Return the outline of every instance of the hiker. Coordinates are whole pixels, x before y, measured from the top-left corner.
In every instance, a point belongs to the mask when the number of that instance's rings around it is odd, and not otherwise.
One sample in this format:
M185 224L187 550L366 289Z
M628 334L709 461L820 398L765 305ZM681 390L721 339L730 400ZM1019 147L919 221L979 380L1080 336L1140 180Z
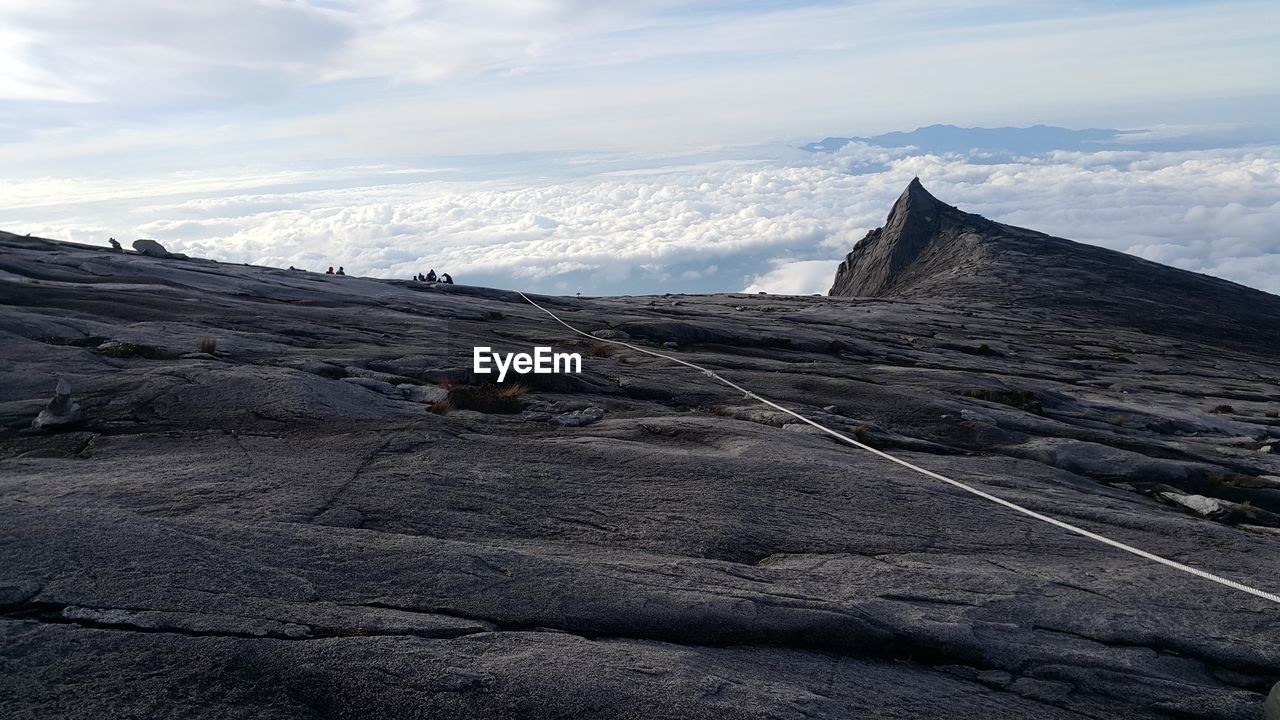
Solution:
M327 274L331 275L335 274L334 272L334 268L330 265L326 273Z
M123 249L120 243L113 237L108 239L110 244L113 252L123 252Z
M433 282L437 281L437 276L434 269L430 269L428 273L424 279L428 282Z
M445 284L453 284L453 280L451 276L447 273L442 273L440 277L441 282Z
M337 271L336 274L337 275L341 276L345 275L344 268L340 265Z

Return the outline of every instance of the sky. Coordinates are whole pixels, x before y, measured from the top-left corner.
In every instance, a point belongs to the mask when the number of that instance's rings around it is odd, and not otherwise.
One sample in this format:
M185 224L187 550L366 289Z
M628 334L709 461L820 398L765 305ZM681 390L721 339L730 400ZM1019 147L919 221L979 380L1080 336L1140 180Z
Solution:
M107 238L153 237L172 249L217 259L395 277L443 268L462 281L549 292L596 294L758 290L803 293L826 291L837 262L867 230L880 225L894 197L916 173L938 198L972 212L1280 292L1280 19L1276 2L1055 2L891 0L866 2L485 0L422 2L411 0L229 0L185 3L0 0L0 193L0 229L103 245ZM993 128L1044 125L1126 131L1107 144L1044 140L1034 148L1003 141L1010 134L963 135L945 148L920 135L877 136L940 123ZM799 149L828 136L863 138L827 153Z

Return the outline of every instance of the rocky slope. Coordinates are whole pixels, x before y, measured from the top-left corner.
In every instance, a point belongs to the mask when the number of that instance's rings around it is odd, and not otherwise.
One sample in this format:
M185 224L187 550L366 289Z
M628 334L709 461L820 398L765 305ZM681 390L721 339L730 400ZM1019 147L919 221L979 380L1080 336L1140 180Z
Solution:
M1160 265L1133 256L987 220L936 200L915 178L896 202L884 227L874 230L858 243L839 268L830 295L933 299L940 301L989 303L1039 317L1073 316L1105 326L1122 326L1203 346L1262 352L1280 345L1280 297L1212 277Z
M10 718L557 718L1001 717L1006 718L1255 718L1280 669L1276 606L1069 535L827 439L692 372L642 354L580 340L510 292L371 280L122 253L3 234L0 238L0 700ZM869 443L1002 496L1117 539L1275 591L1280 569L1280 456L1268 451L1280 433L1280 363L1251 343L1200 343L1108 315L1021 302L1044 288L1011 287L1015 259L1001 260L997 301L982 300L982 277L934 262L931 274L912 270L941 251L935 241L885 250L849 288L901 297L690 296L592 299L539 298L572 324L659 345ZM537 376L504 393L468 372L473 345L515 350L543 344L584 353L582 376ZM932 206L942 230L961 243L959 212ZM912 189L898 233L918 231ZM1246 323L1266 308L1237 308ZM872 237L854 255L879 252Z

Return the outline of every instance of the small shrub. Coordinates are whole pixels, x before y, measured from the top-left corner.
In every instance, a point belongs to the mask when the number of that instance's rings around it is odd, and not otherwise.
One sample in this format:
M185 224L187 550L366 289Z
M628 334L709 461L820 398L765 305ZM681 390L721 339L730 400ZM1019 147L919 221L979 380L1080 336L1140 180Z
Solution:
M1248 486L1253 479L1251 476L1235 473L1214 473L1207 476L1206 480L1213 486L1222 487L1233 487Z
M604 358L609 358L614 354L614 350L610 345L602 343L597 343L590 348L590 353L593 357Z
M1233 525L1248 521L1252 519L1253 513L1251 502L1247 500L1235 505L1228 510L1223 519L1223 522Z
M430 408L430 412L439 415L443 415L454 409L453 405L449 401L448 399L441 399L431 403Z
M1268 411L1265 413L1265 417L1270 418L1280 418L1280 411L1276 411Z
M520 399L528 390L526 385L519 383L504 384L488 383L481 385L454 385L449 387L447 401L452 409L463 409L495 414L515 414L524 410L524 402Z
M1230 404L1223 404L1215 407L1209 412L1213 414L1236 414L1236 410Z
M198 347L200 352L208 354L214 354L217 349L217 339L210 337L203 337L199 340Z
M1010 406L1028 412L1039 414L1043 411L1042 403L1035 393L1025 390L990 390L981 388L962 390L962 396Z
M1107 419L1106 422L1111 425L1118 427L1124 426L1125 418L1122 416L1114 416Z

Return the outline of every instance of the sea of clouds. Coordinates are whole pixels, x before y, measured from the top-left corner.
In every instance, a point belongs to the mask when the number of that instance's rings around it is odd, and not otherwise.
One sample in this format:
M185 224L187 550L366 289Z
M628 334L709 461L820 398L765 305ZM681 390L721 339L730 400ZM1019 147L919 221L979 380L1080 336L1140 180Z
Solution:
M855 142L832 154L776 147L733 153L733 160L653 158L621 164L589 157L542 172L526 169L514 177L430 167L371 167L282 172L245 171L217 176L176 176L120 181L35 180L0 183L12 202L0 216L3 229L105 246L107 238L153 237L175 251L219 260L322 271L329 266L344 266L348 274L403 278L431 269L450 272L460 282L562 294L641 294L671 292L763 291L792 294L825 293L839 261L866 232L882 223L894 199L916 175L937 198L983 216L1280 293L1280 146L1160 152L1142 150L1056 151L1025 157L1003 157L981 152L933 154L910 148L883 148Z

